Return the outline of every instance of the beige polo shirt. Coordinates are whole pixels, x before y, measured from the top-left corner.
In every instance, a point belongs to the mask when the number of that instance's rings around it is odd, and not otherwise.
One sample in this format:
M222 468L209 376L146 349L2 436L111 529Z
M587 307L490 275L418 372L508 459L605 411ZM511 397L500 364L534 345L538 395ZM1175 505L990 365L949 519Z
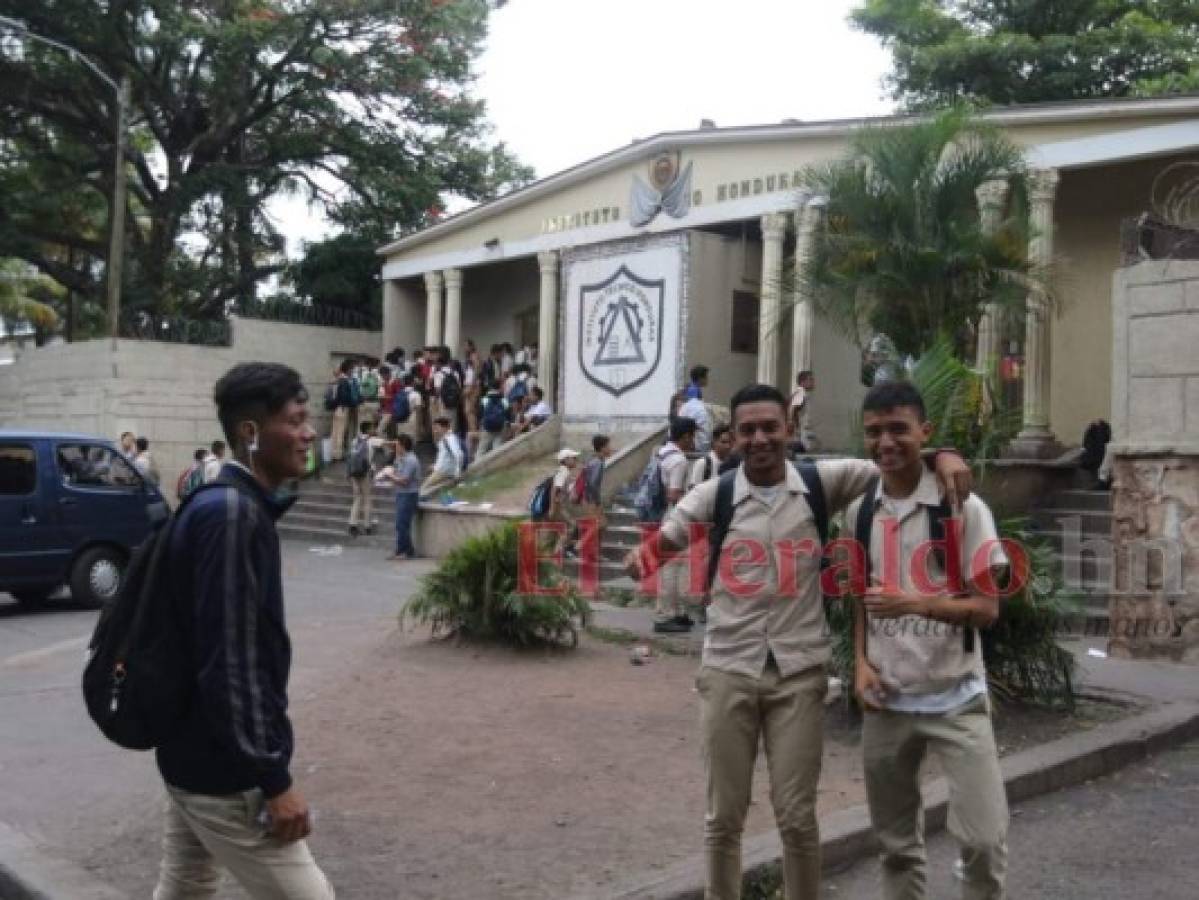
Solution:
M895 619L868 619L867 656L888 690L909 696L931 694L953 690L964 678L986 677L981 645L976 639L974 652L966 653L961 629L920 616L906 616ZM926 470L912 495L897 500L886 495L880 486L876 499L876 512L870 540L871 580L881 585L884 573L885 521L899 519L898 550L895 554L901 590L915 593L921 591L912 558L929 537L928 509L943 502L935 474ZM999 541L990 507L973 493L963 503L960 547L961 573L966 587L992 568L1006 566L1009 560ZM925 571L928 581L923 588L944 586L945 573L933 553L926 554ZM847 530L852 534L862 500L851 503L846 516Z
M738 468L733 495L733 517L721 553L721 567L713 584L702 658L704 666L760 678L772 651L783 677L827 662L830 651L820 584L819 537L801 476L788 464L785 482L770 490L755 489ZM862 492L877 469L871 461L846 459L817 462L830 518L843 509ZM673 544L686 545L690 523L712 523L719 479L714 478L695 487L665 516L662 532ZM750 548L746 541L754 542L765 550L746 562ZM722 575L727 572L734 577L727 584ZM798 542L810 541L806 548Z

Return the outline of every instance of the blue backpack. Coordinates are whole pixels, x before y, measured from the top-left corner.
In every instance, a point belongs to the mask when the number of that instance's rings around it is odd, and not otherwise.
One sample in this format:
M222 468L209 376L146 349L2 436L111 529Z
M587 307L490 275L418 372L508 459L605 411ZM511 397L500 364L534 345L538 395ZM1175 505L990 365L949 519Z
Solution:
M392 404L392 415L395 422L400 423L406 422L410 418L411 412L411 408L408 393L406 388L402 388L393 395Z
M507 414L502 400L497 396L488 398L485 402L482 418L482 425L485 431L494 434L502 432L507 420Z
M660 454L656 449L639 478L635 494L634 505L641 522L660 522L665 514L667 505L665 488L661 471L661 461L664 457Z
M527 380L523 379L518 379L508 393L507 400L510 405L515 405L516 402L524 398L528 395L528 391Z
M535 487L528 505L531 517L534 521L544 519L550 510L553 487L553 476L547 477Z
M357 408L362 402L362 391L360 383L356 377L349 377L349 401L351 408Z

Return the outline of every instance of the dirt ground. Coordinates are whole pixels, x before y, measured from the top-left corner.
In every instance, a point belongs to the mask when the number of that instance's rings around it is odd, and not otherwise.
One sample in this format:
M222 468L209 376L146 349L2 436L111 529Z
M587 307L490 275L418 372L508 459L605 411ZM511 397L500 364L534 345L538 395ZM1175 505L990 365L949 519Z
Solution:
M703 779L698 743L698 699L693 689L695 658L658 656L647 666L630 666L627 649L586 638L575 653L527 652L429 641L426 632L395 633L296 707L298 757L295 770L318 813L313 849L344 897L377 898L413 898L553 898L591 891L702 851ZM830 708L818 810L822 813L864 801L856 736L837 705ZM1108 715L1083 709L1077 717L1001 715L1000 743L1009 750L1054 737ZM773 827L764 764L760 760L746 833L752 835Z

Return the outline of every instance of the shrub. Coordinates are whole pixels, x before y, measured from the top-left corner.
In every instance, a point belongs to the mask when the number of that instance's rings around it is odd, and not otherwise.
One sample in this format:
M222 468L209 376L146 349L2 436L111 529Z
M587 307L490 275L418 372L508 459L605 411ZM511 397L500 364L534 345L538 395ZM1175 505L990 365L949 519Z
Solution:
M521 595L517 591L518 527L514 522L468 540L445 556L436 570L422 578L419 591L400 612L401 625L408 620L430 625L434 636L489 640L515 646L558 644L577 645L579 628L584 627L590 616L590 607L545 560L540 562L539 584L550 587L566 586L567 592L562 596Z

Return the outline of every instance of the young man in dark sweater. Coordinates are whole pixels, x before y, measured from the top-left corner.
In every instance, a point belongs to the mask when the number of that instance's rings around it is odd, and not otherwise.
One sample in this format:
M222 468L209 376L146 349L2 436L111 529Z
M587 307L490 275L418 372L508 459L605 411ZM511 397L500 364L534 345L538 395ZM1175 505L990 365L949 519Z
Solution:
M214 393L218 415L232 454L217 479L224 487L203 492L184 510L173 539L170 558L180 619L185 629L195 689L192 706L179 733L157 749L157 762L168 792L163 858L154 900L188 900L215 896L223 869L228 869L251 897L296 900L330 900L335 892L313 859L304 840L311 830L309 807L288 773L294 740L286 709L291 650L284 614L279 541L274 522L291 506L279 493L285 483L302 474L314 433L309 423L306 392L296 371L278 364L250 363L236 366L217 382Z

